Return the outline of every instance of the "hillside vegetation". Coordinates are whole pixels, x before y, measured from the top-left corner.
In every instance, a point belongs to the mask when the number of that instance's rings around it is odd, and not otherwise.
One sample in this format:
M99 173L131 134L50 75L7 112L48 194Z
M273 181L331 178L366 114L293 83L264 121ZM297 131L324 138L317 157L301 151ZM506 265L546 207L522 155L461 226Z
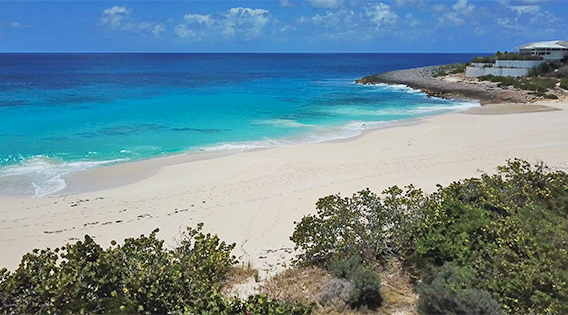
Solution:
M542 164L533 165L521 160L514 160L498 169L498 173L455 182L430 194L412 186L403 189L396 187L386 189L381 197L365 189L349 198L334 195L320 199L317 204L317 213L303 218L297 225L291 240L304 252L298 259L302 265L317 265L333 271L338 262L355 257L365 265L383 264L394 256L403 261L407 269L423 280L416 288L420 294L418 310L421 314L495 314L500 312L510 314L568 314L568 203L568 175L560 171L552 171Z
M202 233L202 223L196 229L188 228L179 246L173 249L163 247L163 241L156 238L157 229L149 235L126 239L123 245L118 245L113 241L113 247L104 249L87 235L84 240L55 249L34 250L23 257L19 269L12 273L3 268L0 274L0 312L4 314L207 314L215 315L236 314L310 314L313 306L278 302L261 295L250 296L246 301L226 297L221 294L224 282L237 263L231 252L236 244L227 244L214 235Z
M385 314L393 312L393 304L409 313L430 314L568 314L568 180L568 173L552 170L541 164L533 165L521 160L513 160L498 168L497 173L458 181L429 194L411 185L403 189L395 186L388 188L380 195L364 189L350 197L334 195L321 198L316 205L317 212L298 221L291 239L302 254L298 256L297 266L267 282L262 294L243 300L221 294L228 278L235 273L237 261L231 252L235 246L221 241L214 235L201 233L202 225L188 229L179 245L172 249L166 249L153 231L150 235L126 239L123 244L104 249L88 236L82 241L54 249L35 250L24 256L19 269L12 272L3 269L0 274L0 312L7 314L84 314L107 313L150 314ZM420 296L417 302L403 287L407 285Z

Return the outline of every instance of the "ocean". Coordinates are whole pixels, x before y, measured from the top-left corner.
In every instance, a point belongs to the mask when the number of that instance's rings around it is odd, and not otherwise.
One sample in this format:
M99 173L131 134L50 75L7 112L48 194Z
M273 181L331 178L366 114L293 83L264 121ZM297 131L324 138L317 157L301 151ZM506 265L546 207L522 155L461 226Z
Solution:
M382 72L416 67L469 61L476 54L160 54L6 54L0 54L0 196L24 195L41 196L55 193L67 187L62 175L97 167L188 152L296 145L353 137L368 129L383 127L401 120L441 114L478 106L476 102L432 98L404 86L364 86L353 83L360 77Z

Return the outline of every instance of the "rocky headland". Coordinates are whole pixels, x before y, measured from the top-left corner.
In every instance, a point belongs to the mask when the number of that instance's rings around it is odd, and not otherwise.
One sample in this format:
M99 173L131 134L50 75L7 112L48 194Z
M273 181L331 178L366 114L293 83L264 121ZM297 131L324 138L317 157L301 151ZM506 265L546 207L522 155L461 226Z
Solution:
M532 95L527 91L505 86L499 88L496 83L485 81L481 81L475 78L466 78L464 74L454 74L442 76L436 76L438 66L426 67L395 71L372 75L356 80L356 83L363 84L402 84L422 91L430 96L452 99L468 99L479 100L482 105L496 103L532 103L541 100L539 96Z

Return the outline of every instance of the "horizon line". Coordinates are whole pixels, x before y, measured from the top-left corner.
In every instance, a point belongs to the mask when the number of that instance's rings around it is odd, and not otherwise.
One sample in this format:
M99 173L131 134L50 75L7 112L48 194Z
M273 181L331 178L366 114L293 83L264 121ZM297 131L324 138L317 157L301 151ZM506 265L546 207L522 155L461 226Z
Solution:
M492 54L495 52L427 52L429 51L419 52L394 51L384 52L218 52L214 51L204 52L188 52L166 51L0 51L0 54L488 54L488 53Z

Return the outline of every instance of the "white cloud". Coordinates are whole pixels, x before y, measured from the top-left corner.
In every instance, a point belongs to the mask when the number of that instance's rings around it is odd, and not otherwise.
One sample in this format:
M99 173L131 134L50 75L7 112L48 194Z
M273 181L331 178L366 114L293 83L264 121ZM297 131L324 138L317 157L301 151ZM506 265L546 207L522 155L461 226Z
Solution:
M497 20L497 24L505 28L515 30L523 30L521 29L523 28L516 24L516 21L513 21L508 18L498 18Z
M444 21L448 21L456 25L462 24L466 21L465 20L459 17L457 12L449 12L445 14L444 14L442 19L441 20L442 24Z
M292 1L284 0L280 0L279 4L281 5L279 6L286 7L295 7L294 3L290 2Z
M398 15L391 10L390 6L383 3L381 3L365 8L367 17L370 17L372 22L378 27L385 25L393 25L397 24L399 19Z
M236 31L235 27L238 27L242 31L252 31L254 36L260 35L262 31L272 17L269 11L264 9L255 9L239 7L229 9L224 15L226 19L223 24L225 28L224 33L232 36Z
M469 4L467 0L458 0L452 7L453 10L447 13L443 13L439 19L440 23L444 24L448 22L455 25L460 25L465 23L464 16L471 16L471 13L475 10L476 6Z
M159 37L160 34L166 30L165 26L162 24L157 24L152 31L152 32L155 37Z
M409 7L421 9L427 8L427 4L426 4L425 0L393 0L392 2L394 6L399 7Z
M462 14L466 14L466 15L472 12L475 8L475 6L471 4L470 3L469 5L467 0L458 0L458 2L454 5L452 6L454 10L458 13Z
M10 25L11 28L19 28L21 27L21 23L19 22L11 22Z
M540 10L540 6L538 5L527 5L525 6L510 6L509 8L513 11L517 13L518 15L527 14L537 14Z
M309 20L310 19L304 16L300 16L300 17L296 19L296 23L298 24L302 24L308 22Z
M404 23L410 27L413 28L422 24L419 20L414 17L412 13L408 13L405 17L405 19Z
M309 1L313 7L320 8L337 8L344 4L344 0L309 0Z
M197 33L189 28L188 25L184 24L179 24L174 28L174 32L180 37L186 39L193 38L197 37Z
M200 24L204 24L207 26L211 26L214 22L214 21L211 17L211 15L191 14L186 14L184 17L184 21L189 24L196 23Z
M228 37L240 35L248 40L263 35L268 25L276 21L269 11L264 9L254 9L250 8L236 7L215 15L187 14L184 17L184 23L177 25L174 29L175 33L180 37L185 39L200 40L206 37L217 37L221 35Z
M520 5L506 7L516 14L510 17L505 17L497 19L497 24L506 30L513 31L517 34L531 34L534 36L545 37L549 37L553 34L557 33L559 29L563 29L562 20L547 11L542 11L540 5Z
M336 27L339 22L339 19L337 15L331 12L328 12L324 15L316 14L315 16L310 19L315 22L314 23L322 26L328 28L332 27Z
M474 30L474 35L479 37L482 36L486 35L488 32L487 28L479 26L476 26Z
M104 10L100 19L101 26L109 26L112 30L125 31L130 31L139 33L145 36L150 35L157 37L166 30L164 24L151 21L147 21L137 22L130 16L131 10L123 6L113 6L115 7L108 8Z
M444 12L448 10L448 7L443 4L435 4L430 8L435 12Z
M128 18L129 12L126 7L113 6L115 7L105 9L100 19L101 23L109 25L113 29L119 29L123 28L123 21Z

